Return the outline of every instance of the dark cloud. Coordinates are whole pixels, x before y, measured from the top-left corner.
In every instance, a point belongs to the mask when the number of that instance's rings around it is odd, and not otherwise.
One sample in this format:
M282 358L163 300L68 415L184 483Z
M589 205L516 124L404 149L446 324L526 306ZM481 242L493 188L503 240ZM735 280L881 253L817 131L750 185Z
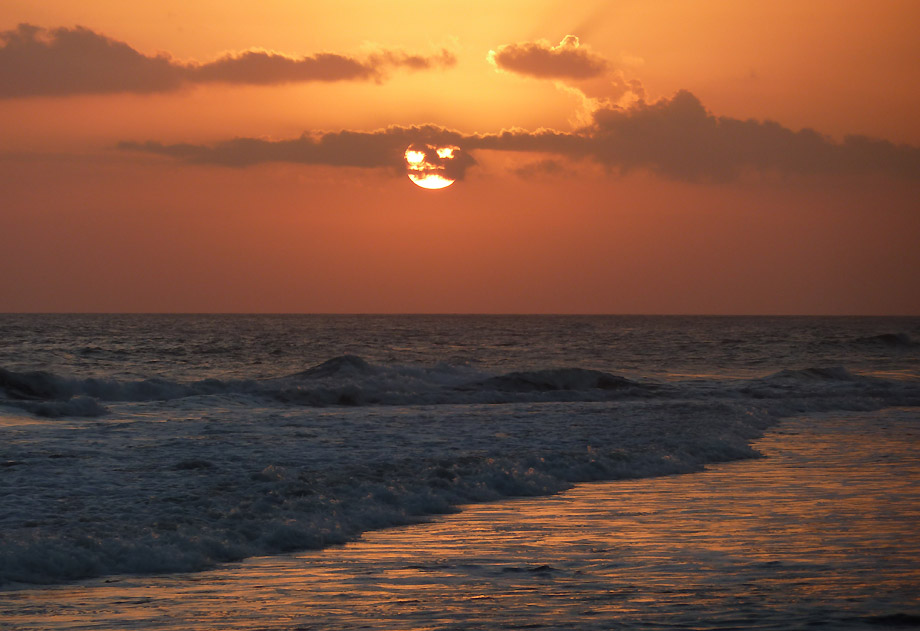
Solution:
M459 147L466 137L457 132L434 126L391 127L373 132L345 131L307 134L295 139L275 140L239 138L208 145L177 144L165 145L155 142L122 142L117 147L122 150L145 152L169 156L194 163L242 167L268 162L279 162L367 168L390 168L401 172L405 170L405 152L409 146L427 151L429 146L434 157L435 148L447 146ZM466 169L476 163L466 151L459 149L456 156L450 162L450 178L463 179Z
M414 55L398 51L382 51L360 58L328 53L296 58L274 52L253 50L227 55L209 63L183 63L163 54L148 57L123 43L82 27L46 29L22 23L16 29L0 32L0 98L129 92L148 93L174 90L184 85L209 82L245 84L273 84L310 81L383 80L389 70L400 68L418 70L453 66L456 58L446 50L431 56Z
M770 121L743 120L712 116L692 93L681 91L671 98L651 103L641 102L629 108L608 107L595 112L592 124L575 132L511 130L495 134L465 134L435 126L392 127L371 132L346 131L308 134L293 140L236 139L211 145L164 145L157 143L122 143L119 148L167 155L192 162L240 166L266 162L289 162L361 167L386 167L402 170L405 149L414 143L457 146L468 152L483 150L541 153L573 159L591 159L611 170L624 173L634 169L645 169L676 180L725 182L749 172L796 175L877 173L920 180L920 148L861 137L847 137L841 144L808 128L797 132ZM470 157L458 163L458 179L474 162Z
M605 75L610 69L609 63L602 57L585 48L580 47L578 37L568 34L557 47L544 40L504 45L489 52L488 59L499 69L534 77L548 79L588 79Z
M125 150L137 150L166 155L197 163L206 163L230 166L246 166L267 162L286 162L372 168L403 165L405 149L413 143L441 146L456 145L465 138L460 133L435 126L393 126L373 132L349 131L304 134L298 138L283 140L239 138L208 145L195 145L187 144L165 145L154 142L141 143L127 142L120 143L119 148Z
M166 56L147 57L125 44L97 34L84 28L46 30L23 23L16 29L0 33L0 97L119 92L156 92L176 89L183 81L184 69Z
M519 167L514 169L514 173L523 179L531 179L541 176L567 176L572 174L572 171L568 168L558 159L545 159L527 163Z
M599 162L625 171L634 168L647 168L674 179L722 181L731 180L748 171L797 175L879 173L908 178L920 178L920 148L893 144L887 141L850 136L841 144L811 129L793 131L773 121L741 120L728 117L717 117L708 112L694 95L681 90L674 97L649 104L642 102L628 109L610 108L598 110L594 115L595 123L591 130L590 155Z
M242 167L269 162L277 162L370 168L387 168L405 172L405 151L411 147L429 152L438 147L459 147L458 155L451 161L451 178L463 179L468 168L477 164L469 152L478 149L491 149L505 151L552 151L572 155L586 152L580 148L586 139L576 134L546 130L533 131L509 130L496 134L469 135L434 125L420 126L394 126L370 132L344 130L336 132L306 133L295 139L278 140L238 138L209 145L180 144L166 145L154 141L142 142L127 141L119 143L118 149L165 155L192 163Z
M711 115L691 92L681 91L671 98L649 103L642 101L629 108L607 107L594 112L592 125L572 133L552 132L544 129L536 132L515 131L494 135L470 136L460 146L511 151L535 151L575 158L589 158L613 170L625 173L634 169L646 169L671 179L718 182L733 180L746 173L793 175L814 175L827 174L852 175L875 173L920 180L920 148L857 136L847 136L841 144L811 129L793 131L773 121L742 120Z
M576 36L568 35L557 47L543 41L507 45L490 52L489 59L499 69L539 78L556 79L559 86L582 96L584 109L580 119L586 126L566 138L542 134L534 138L479 139L513 151L523 144L542 145L535 149L574 157L588 157L612 169L623 172L642 167L671 178L695 181L728 181L746 172L810 175L878 172L911 179L920 176L920 149L852 135L839 143L811 129L793 131L773 121L742 120L711 115L694 95L686 91L649 103L643 85L598 55L580 47Z
M413 70L419 70L453 66L456 61L454 55L443 49L439 54L428 57L395 51L385 51L371 55L362 60L331 53L323 53L308 57L294 58L266 51L249 51L223 57L213 62L196 66L186 66L188 80L195 82L217 81L230 83L263 84L310 81L366 80L381 80L388 69L401 67Z

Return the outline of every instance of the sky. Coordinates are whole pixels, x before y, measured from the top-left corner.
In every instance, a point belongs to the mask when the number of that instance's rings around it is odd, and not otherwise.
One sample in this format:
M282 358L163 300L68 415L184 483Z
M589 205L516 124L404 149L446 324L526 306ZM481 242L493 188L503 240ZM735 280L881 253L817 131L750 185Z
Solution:
M497 313L920 315L920 38L920 4L912 0L781 0L439 1L162 0L140 3L105 0L5 0L0 7L0 222L0 312ZM452 184L430 191L409 178L430 182ZM407 149L421 161L410 168Z

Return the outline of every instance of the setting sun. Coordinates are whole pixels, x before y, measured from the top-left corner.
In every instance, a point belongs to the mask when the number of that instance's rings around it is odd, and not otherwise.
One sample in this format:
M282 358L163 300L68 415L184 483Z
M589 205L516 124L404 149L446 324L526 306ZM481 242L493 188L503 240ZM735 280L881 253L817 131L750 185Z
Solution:
M459 147L437 147L427 146L423 149L410 147L405 151L405 158L408 177L413 183L422 188L433 190L445 188L454 183L455 179L448 176L452 171L451 162L455 157L454 153Z
M421 176L416 175L410 172L408 175L411 181L419 187L431 190L442 189L454 183L454 180L447 179L440 175L432 174Z

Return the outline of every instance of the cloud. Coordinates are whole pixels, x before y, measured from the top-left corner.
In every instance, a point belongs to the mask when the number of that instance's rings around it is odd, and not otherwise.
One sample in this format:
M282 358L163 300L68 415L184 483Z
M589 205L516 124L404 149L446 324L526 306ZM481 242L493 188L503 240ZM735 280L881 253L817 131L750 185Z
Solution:
M405 152L408 146L458 146L466 137L458 132L435 126L392 126L385 129L369 132L347 130L322 133L307 133L295 139L273 140L250 138L239 138L208 145L179 144L165 145L155 142L122 142L117 147L122 150L145 152L168 156L194 163L241 167L270 162L283 162L319 165L367 168L389 168L401 172L405 171ZM462 180L467 169L476 163L466 150L459 149L451 162L451 178Z
M257 85L312 81L383 80L392 69L422 70L451 67L457 60L447 49L429 57L385 49L361 58L329 53L300 57L293 57L272 51L250 50L227 55L207 63L181 62L165 54L146 56L126 44L83 27L47 29L21 23L16 29L0 32L0 98L117 93L151 93L175 90L186 85L214 82Z
M742 120L712 115L689 91L680 91L672 97L649 102L645 89L637 79L627 77L624 69L580 45L577 37L568 34L557 47L543 40L500 46L487 57L497 69L536 78L553 79L558 87L581 97L582 111L577 121L581 128L563 143L561 137L542 136L543 150L571 157L589 158L621 173L641 167L670 178L694 181L727 181L749 172L807 175L879 172L900 177L917 178L920 174L920 149L880 140L850 135L841 144L811 129L793 131L773 121ZM510 151L524 138L505 137L504 147Z
M527 163L513 170L515 174L523 179L532 179L541 176L568 176L573 175L573 171L565 166L560 160L548 158Z
M308 57L294 58L268 51L251 51L225 56L213 62L195 66L186 66L188 80L194 82L219 81L229 83L254 84L270 84L311 81L368 80L382 80L386 71L392 68L403 68L419 70L453 66L456 62L455 56L443 49L439 54L428 57L396 51L384 51L370 55L363 61L350 57L329 53L323 53Z
M920 178L920 148L895 144L882 140L848 136L841 144L811 129L793 131L773 121L742 120L729 117L717 117L707 111L697 97L687 91L680 91L671 98L649 103L641 102L630 108L605 108L595 112L589 154L600 163L625 171L635 168L646 168L670 178L694 181L726 181L735 179L746 172L773 173L788 175L848 174L876 172L898 177Z
M60 28L49 31L27 24L20 24L17 29L0 32L0 97L118 92L156 92L176 89L183 81L184 69L166 56L147 57L121 42L108 38L81 27L72 29Z
M494 50L489 51L488 59L497 69L542 79L567 79L576 80L589 79L605 75L611 68L607 60L585 48L580 47L579 38L573 35L567 35L556 47L544 40L503 45Z
M119 149L165 155L190 162L242 167L265 162L287 162L371 168L383 167L404 173L403 157L406 147L414 143L460 146L465 155L456 163L458 180L476 163L471 153L480 150L545 153L554 158L589 159L619 174L642 168L670 179L703 182L728 182L749 173L807 176L824 174L855 175L870 173L920 180L920 148L857 136L849 136L841 143L808 128L795 132L775 122L718 117L708 112L693 94L683 90L671 97L652 103L640 102L628 108L608 107L595 112L592 124L573 132L513 129L494 134L465 134L433 125L421 126L394 126L374 131L313 132L288 141L242 138L206 145L122 142Z
M575 159L589 159L619 173L645 169L669 179L700 182L725 182L735 180L749 173L792 176L880 174L920 181L920 148L861 136L848 136L840 143L811 129L791 130L773 121L744 120L713 115L689 91L680 91L672 97L649 103L641 101L627 108L611 106L597 110L590 125L571 133L542 130L535 132L516 130L494 135L468 136L458 144L469 149L481 148L497 150L542 152Z
M644 86L636 79L627 77L623 69L587 47L581 46L579 38L573 35L566 35L558 45L554 46L545 40L504 45L490 51L487 56L488 61L498 70L533 78L554 80L558 88L571 92L581 99L583 112L578 122L582 124L588 123L593 112L599 108L611 105L624 106L645 98Z

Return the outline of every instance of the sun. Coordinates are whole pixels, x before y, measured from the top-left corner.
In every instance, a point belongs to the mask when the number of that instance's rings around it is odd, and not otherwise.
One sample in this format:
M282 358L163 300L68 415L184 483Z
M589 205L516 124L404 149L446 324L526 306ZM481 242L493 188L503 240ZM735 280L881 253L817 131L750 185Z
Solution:
M421 175L422 176L410 172L409 176L410 180L419 187L431 190L446 188L455 182L455 180L448 179L440 175L435 174Z
M409 179L419 187L432 190L446 188L457 180L450 176L450 164L459 148L454 146L412 145L405 150L405 160Z

